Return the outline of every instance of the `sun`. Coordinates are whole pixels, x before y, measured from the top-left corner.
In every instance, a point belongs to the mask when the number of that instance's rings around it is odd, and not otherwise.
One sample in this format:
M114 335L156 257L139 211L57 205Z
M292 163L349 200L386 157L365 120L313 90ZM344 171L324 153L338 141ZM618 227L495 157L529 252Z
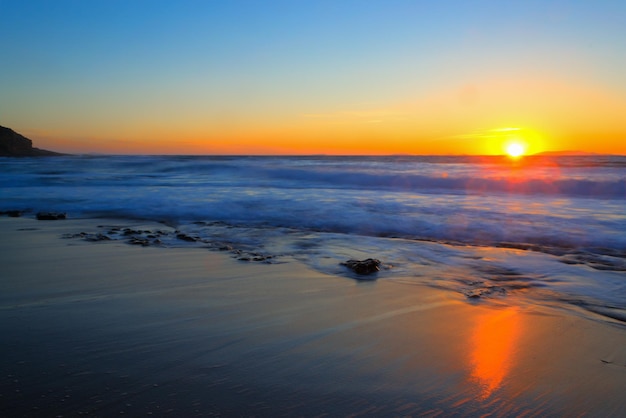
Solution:
M499 155L507 157L512 160L520 160L526 156L534 154L544 150L544 135L533 129L525 127L518 127L510 126L482 131L475 136L484 140L484 148L489 155Z
M520 142L512 142L506 145L506 152L510 157L514 158L518 158L524 155L526 150L526 148L524 144Z

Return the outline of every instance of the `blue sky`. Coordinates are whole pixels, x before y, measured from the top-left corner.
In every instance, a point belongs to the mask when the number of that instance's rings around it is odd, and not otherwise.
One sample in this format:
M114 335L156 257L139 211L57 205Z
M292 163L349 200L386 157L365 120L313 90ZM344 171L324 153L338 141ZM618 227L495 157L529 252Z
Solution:
M79 149L101 149L106 141L124 139L147 147L162 140L157 133L184 131L190 142L206 140L209 152L218 137L244 148L258 132L258 145L272 133L289 131L296 142L298 133L318 129L321 135L333 135L331 127L312 126L303 115L398 111L416 101L437 96L447 90L490 92L497 87L482 87L494 80L520 80L520 86L531 80L550 80L578 89L603 91L602 107L626 98L626 1L448 1L444 2L412 1L34 1L0 0L0 52L4 58L0 74L0 124L41 136L43 141L67 140ZM416 129L415 140L424 140L445 127L428 127L421 132L419 122L389 129L390 136ZM454 118L449 134L462 134L465 128ZM477 127L485 129L508 125L510 120L496 121ZM449 115L444 108L430 119L446 119ZM515 121L537 121L538 117L518 117ZM345 137L347 129L337 129L338 140ZM589 96L571 93L582 100ZM547 128L560 133L558 126ZM478 128L469 123L467 130Z

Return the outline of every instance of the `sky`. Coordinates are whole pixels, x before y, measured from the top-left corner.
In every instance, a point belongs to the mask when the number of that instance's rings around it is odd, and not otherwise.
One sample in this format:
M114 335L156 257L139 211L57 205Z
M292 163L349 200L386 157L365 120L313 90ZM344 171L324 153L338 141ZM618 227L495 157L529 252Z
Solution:
M63 152L130 154L501 154L509 142L521 142L527 153L562 150L626 154L626 2L613 0L581 1L433 1L419 0L301 1L19 0L0 0L0 123L32 139L37 147Z

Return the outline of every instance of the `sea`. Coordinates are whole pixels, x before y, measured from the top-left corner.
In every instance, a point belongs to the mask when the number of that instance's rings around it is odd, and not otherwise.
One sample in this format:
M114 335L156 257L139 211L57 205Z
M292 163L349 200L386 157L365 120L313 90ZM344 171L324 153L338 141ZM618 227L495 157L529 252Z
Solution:
M158 222L176 232L160 235L158 246L199 247L227 251L243 262L286 263L297 260L318 271L368 285L384 279L407 284L407 291L419 292L420 286L434 286L473 303L540 305L569 310L592 319L626 326L626 157L601 155L562 156L540 155L513 159L502 156L109 156L82 155L41 158L0 158L0 211L19 210L32 217L39 212L65 212L69 218L118 219L120 225L145 222ZM356 274L343 264L346 260L380 259L380 271L367 275ZM109 221L109 237L122 239L125 235Z

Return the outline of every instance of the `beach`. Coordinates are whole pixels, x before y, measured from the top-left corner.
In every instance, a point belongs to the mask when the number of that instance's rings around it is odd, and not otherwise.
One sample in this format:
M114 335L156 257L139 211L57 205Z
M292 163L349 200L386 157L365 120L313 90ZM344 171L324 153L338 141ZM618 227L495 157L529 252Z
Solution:
M140 228L164 228L127 220L75 219L56 221L1 217L0 330L3 338L1 362L0 409L1 416L108 416L124 414L134 416L506 416L619 416L626 407L626 329L619 321L609 322L555 307L515 303L515 298L494 302L472 301L458 293L394 280L359 281L316 271L294 259L272 264L238 260L225 253L204 248L171 248L134 246L120 241L90 242L62 237L106 224Z
M0 1L0 75L0 418L27 417L477 417L626 417L626 24L626 1L482 2L356 1Z

